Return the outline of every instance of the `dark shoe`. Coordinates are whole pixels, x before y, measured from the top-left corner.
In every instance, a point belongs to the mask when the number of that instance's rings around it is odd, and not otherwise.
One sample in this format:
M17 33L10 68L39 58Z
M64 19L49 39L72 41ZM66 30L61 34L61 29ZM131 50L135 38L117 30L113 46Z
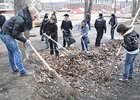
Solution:
M12 72L12 74L16 74L20 71L16 70Z
M45 41L44 36L42 36L41 39L41 41Z
M29 76L33 74L30 72L26 72L19 75L22 77L25 76Z
M130 80L134 78L132 77L128 77L129 80L130 78Z
M47 47L46 45L45 49L49 49L48 45Z
M59 59L59 55L56 55L56 59Z

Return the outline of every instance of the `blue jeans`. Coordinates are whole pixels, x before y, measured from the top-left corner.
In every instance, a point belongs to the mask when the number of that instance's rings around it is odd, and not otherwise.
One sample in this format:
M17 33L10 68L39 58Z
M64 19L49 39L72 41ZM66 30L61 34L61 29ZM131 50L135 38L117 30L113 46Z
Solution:
M15 39L14 40L11 36L7 35L4 35L0 34L0 38L3 42L5 45L8 51L9 61L13 72L17 70L21 73L19 74L23 74L26 73L26 69L24 67L22 60L22 54L20 49Z
M89 25L89 30L91 30L91 28L90 21L87 21L88 27Z
M46 49L50 48L49 47L48 38L49 37L45 36L45 39Z
M115 31L114 27L111 27L111 39L114 39L114 31Z
M82 37L81 43L82 47L83 52L84 51L88 51L88 37Z
M124 79L128 79L128 78L133 76L133 72L135 57L136 59L137 54L128 54L127 52L126 56L125 65L123 77Z

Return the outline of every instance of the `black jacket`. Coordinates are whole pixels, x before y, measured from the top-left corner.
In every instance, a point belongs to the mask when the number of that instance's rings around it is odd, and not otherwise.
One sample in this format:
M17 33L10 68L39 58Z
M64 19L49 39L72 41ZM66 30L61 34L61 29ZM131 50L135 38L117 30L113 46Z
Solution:
M109 23L112 27L116 28L117 24L117 20L116 17L111 17L111 18L109 22Z
M28 7L23 8L19 13L17 13L19 14L12 17L3 24L2 29L2 33L4 34L8 34L12 36L14 38L20 41L25 42L26 42L27 39L22 35L22 31L23 32L26 30L31 30L32 28L32 20L29 10L28 12Z
M72 22L70 20L68 21L63 20L61 26L61 31L63 29L67 31L69 31L71 29L72 30L73 29Z
M45 32L48 36L52 36L50 37L55 40L56 42L58 37L58 36L57 32L58 28L56 24L57 23L50 23L50 21L48 21L45 25L44 30L45 28Z
M103 31L103 29L106 33L106 20L103 19L103 18L100 18L96 19L96 20L94 25L97 31Z
M86 14L86 19L89 23L91 19L90 14Z
M0 14L0 28L1 28L3 24L4 24L6 20L5 16Z
M130 32L127 32L124 36L124 43L121 45L128 51L134 51L138 49L138 42L139 34L133 30L129 29L128 31Z
M49 20L44 20L43 18L43 20L40 27L40 35L44 35L42 34L45 33L44 25L45 27L45 25L48 21Z

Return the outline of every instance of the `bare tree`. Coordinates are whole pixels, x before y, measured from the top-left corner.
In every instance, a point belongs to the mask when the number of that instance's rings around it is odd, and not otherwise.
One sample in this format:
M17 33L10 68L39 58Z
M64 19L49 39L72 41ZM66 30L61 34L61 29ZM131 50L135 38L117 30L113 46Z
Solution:
M133 0L133 6L132 13L132 17L134 17L137 11L140 7L140 0ZM140 15L139 13L138 19L140 19Z
M140 0L138 0L137 10L138 9L140 8ZM138 18L139 20L140 18L140 12Z
M28 5L29 1L30 0L14 0L14 6L15 14L16 14L24 7ZM23 59L25 59L25 45L21 42L19 42L19 45L21 49L23 55ZM29 31L25 31L24 34L25 37L29 39Z
M28 5L29 1L30 0L14 0L14 7L15 13L16 15L19 11L20 10L24 7Z
M91 17L91 12L92 8L93 0L85 0L85 8L84 13L84 17L86 17L86 13L89 13Z

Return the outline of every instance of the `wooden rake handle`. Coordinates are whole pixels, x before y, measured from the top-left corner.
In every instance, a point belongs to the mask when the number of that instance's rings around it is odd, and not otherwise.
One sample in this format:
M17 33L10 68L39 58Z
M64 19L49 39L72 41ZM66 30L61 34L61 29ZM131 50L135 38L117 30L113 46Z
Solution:
M30 46L35 53L44 64L50 71L55 70L50 67L49 66L46 62L37 51L30 43Z
M131 26L133 26L136 19L140 11L140 7L138 10L139 11L137 11L135 16L131 24Z
M31 47L36 54L44 64L48 69L51 73L52 74L53 74L56 79L57 79L59 84L57 85L61 85L61 88L64 88L66 93L68 93L70 95L75 97L76 98L77 98L76 93L76 92L64 79L57 73L55 69L53 69L50 67L49 66L45 61L35 49L30 43L30 45Z
M54 42L67 52L71 54L71 52L69 51L57 42L51 38L48 37L50 36L46 35L44 36L46 36Z

